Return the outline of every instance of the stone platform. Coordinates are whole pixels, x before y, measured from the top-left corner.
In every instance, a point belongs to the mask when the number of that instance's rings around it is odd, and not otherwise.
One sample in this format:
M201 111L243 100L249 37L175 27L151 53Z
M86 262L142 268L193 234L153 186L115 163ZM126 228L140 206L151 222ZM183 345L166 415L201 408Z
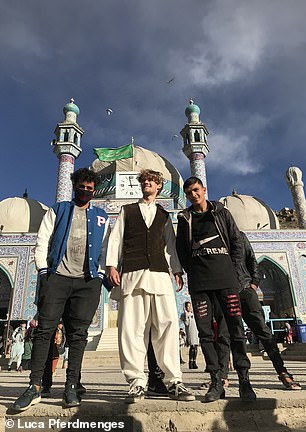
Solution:
M208 375L202 372L204 366L200 357L200 369L191 371L183 364L184 382L194 391L196 402L176 402L166 398L148 398L133 405L125 405L124 400L128 387L117 364L108 364L100 366L92 358L90 363L86 358L82 375L82 382L88 388L80 407L71 409L62 409L61 404L62 394L65 377L65 370L57 369L51 398L47 399L20 414L15 414L11 409L12 403L28 385L28 372L19 373L14 371L10 372L4 370L0 371L0 400L1 430L16 432L22 430L31 430L62 431L66 430L89 431L170 432L235 431L243 432L306 431L306 364L301 362L287 362L287 367L301 383L305 389L301 391L286 391L275 374L270 362L255 356L252 360L251 379L258 398L255 403L241 403L238 397L238 383L234 372L230 372L230 387L226 391L226 399L208 404L201 403L206 390L200 390L199 385L204 381L208 382ZM4 429L4 419L8 420L8 426Z

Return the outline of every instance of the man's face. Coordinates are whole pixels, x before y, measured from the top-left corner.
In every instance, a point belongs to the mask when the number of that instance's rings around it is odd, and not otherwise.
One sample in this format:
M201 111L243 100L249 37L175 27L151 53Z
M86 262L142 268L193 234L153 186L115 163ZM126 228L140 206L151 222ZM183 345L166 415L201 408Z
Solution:
M93 192L95 189L95 185L93 181L91 182L82 181L77 183L76 184L74 188L75 189L85 190Z
M206 200L205 198L206 188L200 185L199 183L196 183L189 186L189 187L184 190L186 197L190 202L192 204L199 205L203 204Z
M156 196L161 189L162 185L161 184L157 184L154 180L147 178L141 182L141 187L143 195L144 196L154 195Z
M94 181L89 182L85 181L79 181L74 185L75 199L76 205L83 207L88 206L90 201L94 195L95 184Z
M187 312L191 312L192 311L192 307L191 303L187 303L186 306L186 308Z

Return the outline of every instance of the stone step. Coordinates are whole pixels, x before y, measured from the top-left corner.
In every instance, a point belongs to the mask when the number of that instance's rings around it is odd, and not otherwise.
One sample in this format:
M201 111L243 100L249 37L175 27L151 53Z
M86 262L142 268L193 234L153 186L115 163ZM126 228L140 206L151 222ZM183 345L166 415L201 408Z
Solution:
M102 352L111 351L117 351L118 349L118 328L108 328L104 329L101 335L99 342L97 346L96 351L104 351Z

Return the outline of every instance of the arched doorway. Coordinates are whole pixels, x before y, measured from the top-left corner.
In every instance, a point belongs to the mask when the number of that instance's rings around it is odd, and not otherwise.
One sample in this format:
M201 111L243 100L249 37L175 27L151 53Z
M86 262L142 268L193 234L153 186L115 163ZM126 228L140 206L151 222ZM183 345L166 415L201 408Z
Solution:
M0 347L2 355L7 353L7 338L9 337L10 317L10 311L12 306L13 288L11 279L4 269L0 267ZM8 327L4 325L8 322Z
M293 293L287 272L278 264L269 257L263 257L258 260L258 264L260 276L260 281L259 286L263 294L262 304L266 306L270 306L273 316L280 318L286 316L295 317L295 311L294 306L296 306L296 302Z
M13 293L12 284L10 279L7 273L0 267L0 321L6 321L9 317L9 312Z

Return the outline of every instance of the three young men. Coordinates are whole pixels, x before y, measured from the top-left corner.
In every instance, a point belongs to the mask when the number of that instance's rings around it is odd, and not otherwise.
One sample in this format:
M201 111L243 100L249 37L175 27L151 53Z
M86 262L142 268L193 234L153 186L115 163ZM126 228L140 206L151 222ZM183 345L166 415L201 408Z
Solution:
M151 170L143 170L139 176L143 197L138 203L123 206L110 237L106 263L111 283L120 289L119 322L119 351L122 370L131 388L125 402L132 403L144 398L145 381L144 366L150 330L152 343L158 364L164 372L170 399L189 401L196 399L183 384L179 359L178 320L174 293L169 272L170 267L180 291L183 285L181 266L176 252L174 231L169 214L154 201L162 187L162 174ZM45 214L38 236L35 258L40 277L39 307L39 325L34 344L30 387L14 403L15 410L21 411L40 401L41 380L51 337L60 318L64 318L70 350L63 404L66 408L81 404L76 389L89 326L99 302L101 283L99 272L104 266L108 228L108 217L104 211L89 204L97 182L95 174L87 169L80 169L72 175L75 198L72 202L57 203ZM216 352L213 345L212 320L212 300L220 303L230 331L234 365L238 373L240 397L244 400L256 399L248 378L249 361L246 355L244 337L238 293L238 287L241 280L238 263L242 256L242 248L240 234L229 212L219 203L206 201L204 188L200 180L194 177L187 180L184 185L184 190L192 206L179 215L177 249L181 263L188 275L189 286L201 343L207 366L207 371L211 373L212 383L205 397L206 402L214 401L224 396Z

